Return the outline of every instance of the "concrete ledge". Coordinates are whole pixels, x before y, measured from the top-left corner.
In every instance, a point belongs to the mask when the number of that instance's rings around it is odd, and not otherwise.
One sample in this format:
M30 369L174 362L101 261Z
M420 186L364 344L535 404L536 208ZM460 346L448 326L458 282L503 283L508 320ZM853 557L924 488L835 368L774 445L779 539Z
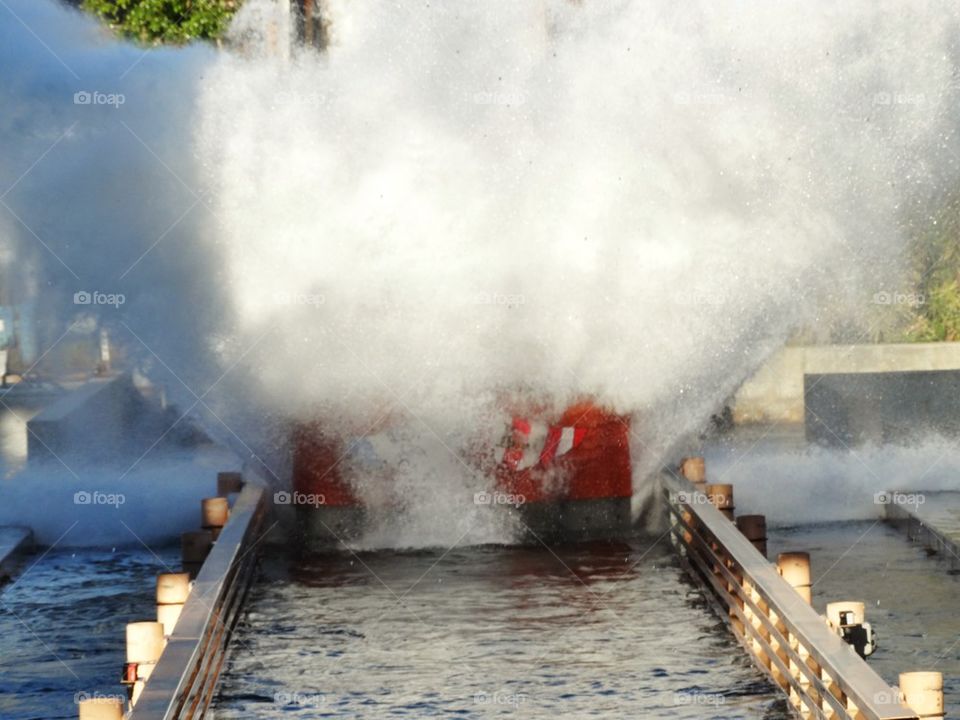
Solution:
M804 406L806 437L811 442L845 448L871 442L879 444L910 444L932 433L953 438L960 437L960 370L927 370L923 371L903 371L809 374L805 376Z
M195 444L209 441L208 437L187 421L178 423L172 408L162 408L158 401L149 399L137 388L129 374L119 374L108 377L91 379L45 408L28 422L28 461L76 457L95 462L109 462L121 457L137 457L162 439L165 444ZM175 432L169 432L175 426Z
M127 374L112 377L92 379L47 407L28 422L28 460L34 460L82 452L93 459L124 443L124 434L144 410L145 403Z
M889 503L885 505L885 520L890 524L905 531L909 539L923 544L929 553L935 554L945 561L947 571L953 573L960 569L960 491L910 492L890 491L888 495ZM910 504L909 500L923 497L923 503ZM899 502L896 498L903 498L905 502Z
M32 532L29 528L19 527L0 527L0 583L11 577L19 561L20 554L32 546Z
M804 378L808 375L854 374L960 370L960 343L954 342L934 343L801 346L788 346L775 353L757 372L740 387L733 400L734 421L739 424L763 422L803 424L804 420Z
M952 342L936 343L912 343L812 346L803 347L804 359L804 373L811 374L904 372L960 369L960 343Z

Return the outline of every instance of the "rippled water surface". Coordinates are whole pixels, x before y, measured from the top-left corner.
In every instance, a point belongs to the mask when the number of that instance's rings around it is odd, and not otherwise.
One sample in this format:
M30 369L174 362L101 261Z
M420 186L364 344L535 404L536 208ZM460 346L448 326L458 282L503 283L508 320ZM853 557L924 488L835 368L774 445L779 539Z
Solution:
M218 719L356 717L516 717L787 718L783 702L752 665L678 565L668 540L655 538L628 543L544 548L458 548L448 552L334 554L301 559L266 548L259 579L250 594L210 716ZM154 577L178 563L176 547L153 552L141 548L56 550L26 557L19 580L0 589L0 719L76 718L75 694L121 694L118 680L124 656L124 623L152 618ZM896 685L900 671L937 669L944 672L948 717L960 715L960 617L956 612L960 576L948 574L946 565L883 523L870 521L770 530L770 558L785 550L808 550L812 555L815 606L821 613L829 600L862 599L879 637L879 649L869 662L886 681Z
M146 549L54 551L25 558L23 572L15 583L0 588L0 719L11 720L77 718L76 697L125 694L119 682L125 657L125 623L155 619L155 575L179 564L179 548L150 551Z
M878 634L878 649L867 661L889 684L897 684L900 671L937 670L943 673L947 717L960 717L960 617L957 612L960 595L960 576L947 573L948 566L925 552L922 546L907 542L906 535L880 521L809 526L770 532L769 547L770 557L787 550L801 550L810 552L814 607L823 614L827 602L843 600L865 601L867 618Z
M215 718L338 717L547 717L784 718L783 705L677 566L667 540L556 549L461 548L447 553L337 555L301 561L279 557L266 562L263 578L253 592L216 703Z

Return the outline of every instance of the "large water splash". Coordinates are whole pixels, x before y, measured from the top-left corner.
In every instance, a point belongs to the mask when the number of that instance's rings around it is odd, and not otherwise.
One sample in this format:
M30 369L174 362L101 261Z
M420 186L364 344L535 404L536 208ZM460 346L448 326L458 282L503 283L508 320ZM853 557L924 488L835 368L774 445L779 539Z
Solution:
M333 8L332 47L323 55L289 46L284 4L249 0L233 24L233 50L140 50L96 36L91 22L46 3L15 0L0 15L0 99L8 112L0 125L3 188L16 183L0 213L17 250L6 257L34 268L46 303L63 308L79 283L128 293L117 334L190 404L198 394L217 414L208 418L226 439L263 458L282 483L286 418L318 416L357 435L387 415L396 428L392 453L406 462L408 508L395 538L402 544L487 539L499 533L470 502L480 480L454 456L472 434L495 436L497 392L515 387L559 405L585 393L633 416L638 479L657 469L677 438L696 428L798 324L820 321L824 293L848 295L855 307L895 280L905 233L955 175L953 120L958 8L944 1L749 6L739 2L436 3L425 5L354 2ZM72 105L73 92L127 92L121 108ZM16 179L65 132L49 157Z

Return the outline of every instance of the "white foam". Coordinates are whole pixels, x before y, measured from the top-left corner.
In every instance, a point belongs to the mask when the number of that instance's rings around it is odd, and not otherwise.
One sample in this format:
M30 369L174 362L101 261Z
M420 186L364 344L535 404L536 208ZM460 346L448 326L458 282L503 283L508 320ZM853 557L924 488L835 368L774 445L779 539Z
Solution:
M584 393L633 415L638 478L657 470L676 438L697 427L799 323L827 323L826 306L867 316L873 294L901 281L900 252L912 223L924 223L927 203L956 176L953 107L958 8L942 0L767 5L732 2L547 2L540 13L514 2L399 4L360 0L336 8L331 53L285 52L285 20L271 41L265 27L285 4L247 0L233 28L245 51L141 49L107 39L90 20L41 0L7 0L22 22L0 11L0 150L0 192L17 183L5 200L49 248L0 208L2 262L23 269L24 287L56 318L70 317L76 289L127 293L122 309L96 309L115 329L113 337L186 407L201 393L230 428L221 434L258 452L282 481L288 419L320 414L330 426L355 435L385 412L414 439L403 455L416 466L417 498L458 497L429 517L407 516L402 541L454 542L461 534L478 481L456 461L442 463L415 438L454 439L493 430L496 390L520 386L559 405ZM120 109L73 105L79 90L127 93Z
M786 448L776 443L739 443L732 448L708 450L705 455L711 482L733 483L737 514L765 514L770 526L788 526L834 521L879 519L884 516L884 500L877 495L895 491L914 493L958 488L956 479L960 473L960 451L953 440L930 437L911 446L871 445L849 449L835 449L816 446Z

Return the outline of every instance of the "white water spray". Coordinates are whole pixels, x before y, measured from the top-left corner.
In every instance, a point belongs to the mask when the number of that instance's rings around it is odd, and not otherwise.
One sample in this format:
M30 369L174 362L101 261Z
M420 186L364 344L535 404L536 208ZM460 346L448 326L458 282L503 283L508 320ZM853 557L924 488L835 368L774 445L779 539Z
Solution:
M494 427L497 391L516 387L558 405L585 394L633 416L638 479L657 469L675 439L696 428L799 323L818 321L822 294L836 291L864 304L894 276L908 226L955 176L953 117L958 11L948 2L749 5L738 3L547 2L535 11L508 1L419 5L352 2L334 16L334 45L327 54L285 49L281 4L248 0L233 25L244 50L141 51L95 38L91 23L45 3L10 0L27 25L52 28L47 45L83 79L83 88L16 20L0 11L0 62L24 71L0 79L0 100L19 111L0 125L0 144L14 161L0 171L4 190L79 117L66 139L5 198L57 257L8 216L4 219L17 253L49 285L48 303L63 303L78 281L127 292L130 301L117 316L140 339L125 338L157 377L191 400L169 371L216 410L215 430L262 456L281 480L286 418L319 417L354 434L387 413L399 428L394 452L409 462L406 513L375 544L440 544L502 536L470 502L480 480L453 457L470 436ZM88 85L130 93L123 108L82 108L65 100Z

